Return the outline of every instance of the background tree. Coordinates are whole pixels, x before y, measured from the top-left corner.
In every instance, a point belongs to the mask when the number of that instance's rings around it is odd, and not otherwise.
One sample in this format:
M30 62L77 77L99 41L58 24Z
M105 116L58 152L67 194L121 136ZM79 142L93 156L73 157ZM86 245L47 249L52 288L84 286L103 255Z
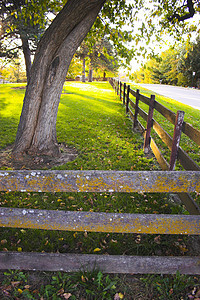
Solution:
M89 64L89 76L88 81L92 83L93 77L93 71L96 70L101 69L105 74L105 71L109 71L113 73L113 74L116 72L120 65L119 60L120 62L120 58L117 54L114 48L111 44L106 37L105 37L100 40L96 42L93 46L92 52L88 52Z
M197 82L200 77L200 36L199 36L196 41L190 44L185 44L185 45L180 54L180 56L178 64L178 69L183 75L187 80L187 85L192 86L197 86Z
M26 69L27 79L28 82L30 76L31 62L31 56L33 56L37 47L37 45L47 26L49 22L48 17L48 13L59 10L57 1L45 0L47 1L25 0L0 0L0 21L1 25L0 44L0 57L3 57L11 59L15 58L19 58L20 51L23 52Z
M67 74L66 78L69 79L73 79L78 75L80 74L80 71L82 67L82 63L80 59L75 56L74 56L70 64Z
M82 82L85 82L86 80L86 58L87 58L89 53L89 49L87 44L84 39L84 41L81 44L77 51L76 52L75 56L79 58L82 62Z
M134 80L138 82L151 83L158 83L176 85L178 82L178 51L173 48L171 48L154 57L153 57L145 63L143 67L141 67L139 71L135 72L133 76Z

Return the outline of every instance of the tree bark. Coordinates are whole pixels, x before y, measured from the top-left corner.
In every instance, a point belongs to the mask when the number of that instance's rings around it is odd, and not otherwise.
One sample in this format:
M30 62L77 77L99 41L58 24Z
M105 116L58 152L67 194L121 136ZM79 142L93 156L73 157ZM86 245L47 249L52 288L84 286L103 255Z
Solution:
M31 64L31 51L29 47L28 39L27 38L22 36L21 34L20 36L22 43L22 48L24 56L26 68L27 83L28 83L30 78Z
M88 81L91 82L93 81L93 69L91 65L90 64L89 71L89 76Z
M20 159L25 152L33 155L41 155L59 156L59 149L56 136L56 122L58 107L62 90L66 75L68 69L72 58L76 50L92 26L105 0L68 0L66 4L46 31L41 40L37 48L34 60L31 69L30 79L28 83L21 115L13 151L13 157Z
M85 58L83 58L83 62L82 75L82 82L85 82L86 81L85 76Z

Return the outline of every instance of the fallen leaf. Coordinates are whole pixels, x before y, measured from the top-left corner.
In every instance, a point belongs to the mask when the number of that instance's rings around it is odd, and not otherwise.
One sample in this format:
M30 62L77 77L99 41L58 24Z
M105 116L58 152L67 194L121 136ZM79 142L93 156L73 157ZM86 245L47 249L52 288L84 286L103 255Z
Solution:
M169 295L172 295L173 293L173 289L170 289L169 291Z
M160 238L161 238L159 234L158 236L154 238L154 242L158 244L160 244Z
M84 276L82 274L81 278L82 282L86 282L86 280Z
M102 250L100 248L96 248L92 251L94 252L98 252Z
M62 295L64 293L64 289L62 287L57 293L57 295Z
M30 287L30 285L25 285L24 288L28 290Z
M3 245L7 243L7 241L8 240L4 239L2 240L1 241L2 246Z
M112 239L111 240L112 243L117 243L119 241Z
M23 293L22 289L19 288L18 290L19 294L22 294Z
M62 295L65 299L69 299L72 295L71 293L65 293Z
M20 281L14 281L16 282L11 282L11 284L14 288L15 287L20 284Z
M124 298L124 295L121 293L116 293L114 296L114 300L119 300Z

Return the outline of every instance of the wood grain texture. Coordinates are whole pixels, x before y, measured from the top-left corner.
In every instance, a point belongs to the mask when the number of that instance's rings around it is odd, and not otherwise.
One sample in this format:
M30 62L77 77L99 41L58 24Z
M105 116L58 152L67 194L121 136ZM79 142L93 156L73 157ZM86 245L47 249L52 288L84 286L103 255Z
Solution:
M128 233L162 234L200 234L200 216L182 215L142 214L114 213L67 211L62 211L31 209L8 208L0 207L0 227L24 228L54 230L80 231L97 232Z
M0 252L0 269L30 270L51 271L58 271L73 272L81 270L91 270L98 269L105 273L149 274L176 274L178 270L182 274L200 274L200 257L185 257L145 256L134 256L112 255L99 255L77 254L46 253L39 253L33 252L29 253L5 252Z
M90 170L86 171L76 170L67 170L63 171L59 170L42 170L38 171L20 170L15 171L0 171L0 191L19 191L23 192L27 191L46 192L162 192L189 192L200 191L200 171L116 171L110 171Z

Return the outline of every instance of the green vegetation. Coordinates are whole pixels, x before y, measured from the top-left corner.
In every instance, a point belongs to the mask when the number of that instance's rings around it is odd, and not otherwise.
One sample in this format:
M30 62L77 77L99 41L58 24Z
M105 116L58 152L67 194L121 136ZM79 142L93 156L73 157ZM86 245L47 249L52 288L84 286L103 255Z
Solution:
M32 272L13 271L9 270L9 271L4 272L4 279L0 288L0 297L4 295L4 299L67 299L74 300L85 299L91 300L114 299L118 300L122 299L129 300L136 300L140 299L145 300L155 299L166 300L170 299L174 300L185 299L197 299L200 292L200 286L198 277L181 275L177 272L177 274L169 276L165 275L161 276L157 275L143 275L139 276L115 275L108 275L104 274L100 271L96 270L88 272L82 271L75 273L68 274L59 272L52 273L48 272L37 272L37 276Z
M188 41L183 44L180 44L177 46L172 47L158 55L148 60L140 69L136 71L132 74L132 78L135 82L142 83L158 83L174 85L185 86L192 86L200 88L200 79L199 81L200 73L199 69L200 63L200 36L198 36L195 42L190 42Z
M69 147L77 148L78 157L73 161L54 168L59 169L138 170L159 170L159 166L153 156L145 156L143 152L143 137L138 133L132 133L132 122L126 117L124 108L108 83L95 82L90 84L86 84L74 82L68 82L65 87L66 94L62 95L58 113L57 128L58 141L64 146L65 142ZM67 299L67 293L72 295L68 299L80 299L80 295L85 299L114 299L114 295L118 299L134 299L132 295L140 295L141 299L163 299L163 293L173 293L169 290L173 288L177 297L184 295L191 291L194 286L199 286L199 278L186 276L181 278L187 278L189 283L183 290L173 287L177 280L177 276L164 276L160 282L159 277L139 276L135 280L122 276L103 275L97 270L91 273L83 271L75 274L43 273L37 275L43 277L36 283L32 281L33 273L12 271L6 272L3 277L0 293L7 299L63 299ZM124 234L53 231L1 228L0 251L38 251L67 253L65 252L110 254L141 255L195 255L191 247L190 239L186 236L179 236ZM142 213L187 213L182 206L173 203L169 194L107 193L40 193L0 192L0 206L10 207L91 211ZM1 116L0 145L1 149L13 143L20 115L24 91L20 85L1 85ZM168 279L170 283L169 288L165 286ZM193 119L195 115L194 109L191 113Z

